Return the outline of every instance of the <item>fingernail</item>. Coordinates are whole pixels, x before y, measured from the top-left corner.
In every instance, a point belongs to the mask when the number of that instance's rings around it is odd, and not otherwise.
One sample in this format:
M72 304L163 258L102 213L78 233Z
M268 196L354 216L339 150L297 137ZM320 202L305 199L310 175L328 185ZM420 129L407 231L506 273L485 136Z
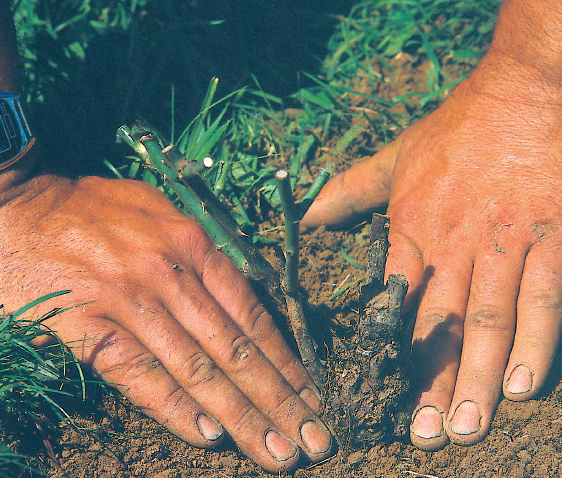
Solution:
M282 462L294 457L297 452L297 447L291 442L284 438L276 432L270 429L265 436L265 444L267 449L272 456L278 461Z
M310 452L316 454L325 453L331 448L332 440L330 435L326 428L316 421L311 420L304 423L301 427L300 433L302 441Z
M432 406L424 406L415 412L410 429L412 433L421 438L426 439L430 439L438 437L444 434L442 413L436 408Z
M510 393L515 394L519 394L527 392L532 389L533 381L533 375L530 369L524 364L520 364L515 367L511 373L506 383L506 388Z
M200 414L197 418L196 422L200 432L205 439L211 441L215 441L223 435L224 431L222 427L213 419L204 414Z
M459 435L469 435L478 432L480 429L481 415L478 407L474 402L467 400L460 403L457 407L449 423L449 429Z
M312 411L313 411L317 414L320 410L321 400L320 396L308 387L302 389L299 395Z

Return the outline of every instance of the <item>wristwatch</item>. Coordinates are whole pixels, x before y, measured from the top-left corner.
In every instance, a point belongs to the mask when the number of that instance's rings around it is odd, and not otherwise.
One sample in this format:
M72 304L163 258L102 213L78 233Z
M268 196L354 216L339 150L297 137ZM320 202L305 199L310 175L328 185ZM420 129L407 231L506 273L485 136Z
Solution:
M0 92L0 170L7 168L23 157L35 142L35 138L31 131L20 104L19 95L7 92Z

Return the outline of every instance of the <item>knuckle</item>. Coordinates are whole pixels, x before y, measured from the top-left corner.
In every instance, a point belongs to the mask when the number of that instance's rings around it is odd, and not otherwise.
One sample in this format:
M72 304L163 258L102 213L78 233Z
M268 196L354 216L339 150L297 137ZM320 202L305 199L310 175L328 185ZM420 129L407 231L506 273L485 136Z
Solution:
M281 414L288 416L297 416L303 412L300 397L289 387L279 387L276 394L272 394L273 404L271 408L277 416L281 416Z
M257 429L256 424L260 422L263 418L257 408L249 402L247 404L239 408L237 413L232 422L230 434L234 436L240 436L251 430L255 431Z
M556 314L562 314L562 291L556 286L551 288L534 288L520 297L518 305L528 309L543 309Z
M486 306L481 306L475 311L468 314L465 320L465 328L475 331L485 331L506 332L510 332L512 329L511 321L507 318L507 314L496 307L492 305L484 305Z
M419 316L416 322L416 326L423 336L431 335L433 338L446 340L452 337L462 337L462 321L460 316L447 309L441 308L433 308Z
M259 362L262 356L261 353L255 344L246 336L238 336L232 343L227 354L227 358L224 370L231 374L239 374L244 372Z
M187 391L196 389L206 385L210 382L216 379L220 371L211 358L201 350L196 352L186 359L178 373L180 375L182 384Z
M116 335L105 340L100 344L101 348L92 358L94 361L94 367L99 374L103 377L118 377L117 381L124 385L130 385L146 375L163 370L161 362L151 353L147 351L140 351L130 346L132 339Z
M267 342L275 333L277 329L271 317L260 302L257 299L252 302L244 320L248 324L247 333L255 343L260 343Z
M203 275L209 266L209 262L216 260L217 250L202 228L198 227L192 227L189 231L189 248L194 258L202 258L202 266L201 275Z
M178 387L173 390L162 397L160 408L164 412L163 415L167 418L163 421L163 425L167 425L167 423L173 423L176 417L182 413L186 408L186 406L191 400L187 392L182 387Z
M530 224L530 234L534 243L542 242L559 236L560 234L561 225L554 221L541 221L536 221ZM559 241L550 241L557 245L553 245L553 247L556 248L560 246Z
M415 201L409 201L403 198L399 203L389 206L387 213L391 219L391 223L395 225L399 225L401 231L405 231L412 227L416 222L416 220L419 215L419 210Z
M134 376L134 378L150 373L155 370L163 370L164 368L162 364L154 355L149 352L143 352L135 357L129 362L128 373Z

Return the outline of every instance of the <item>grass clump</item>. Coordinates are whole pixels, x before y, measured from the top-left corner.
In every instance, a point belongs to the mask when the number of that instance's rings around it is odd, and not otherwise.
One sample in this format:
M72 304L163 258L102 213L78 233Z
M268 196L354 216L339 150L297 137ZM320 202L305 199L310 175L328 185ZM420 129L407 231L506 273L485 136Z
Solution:
M112 33L127 32L146 12L147 0L116 0L109 7L107 2L96 0L66 0L51 2L32 0L14 0L12 6L20 43L22 47L23 65L27 83L25 88L30 98L36 101L45 101L44 94L46 89L51 89L56 82L67 82L74 63L84 62L89 45L99 37Z
M63 390L63 385L70 382L66 375L66 371L69 365L80 368L72 352L64 345L42 324L47 319L64 311L54 310L45 316L35 320L26 319L24 315L29 309L44 301L67 292L63 291L48 295L30 303L12 314L0 313L0 476L15 476L24 470L35 471L36 458L23 455L20 450L14 451L13 444L24 449L36 434L41 417L54 413L57 418L66 418L65 412L57 403L56 397L62 395L77 395L76 387L70 392ZM34 345L33 341L46 339L54 345L41 347Z
M301 90L293 97L300 102L310 118L316 117L322 125L322 115L336 133L342 121L352 125L361 125L384 143L391 141L399 131L418 118L431 112L458 83L468 75L482 56L490 43L500 1L482 2L471 0L370 0L356 3L347 16L340 16L338 25L328 44L328 52L320 72L315 78L317 86ZM388 84L402 80L397 76L405 64L411 65L410 74L421 67L424 78L412 84L403 94L392 96L387 95ZM352 134L354 141L359 136Z
M344 77L353 78L360 69L369 70L374 58L388 67L388 60L401 52L425 59L431 63L427 80L428 91L435 91L441 87L447 76L442 69L442 63L450 59L474 62L483 56L483 46L488 44L495 22L500 1L480 2L472 0L370 0L357 3L348 16L341 19L336 32L330 39L329 46L330 53L324 63L324 70L328 80Z

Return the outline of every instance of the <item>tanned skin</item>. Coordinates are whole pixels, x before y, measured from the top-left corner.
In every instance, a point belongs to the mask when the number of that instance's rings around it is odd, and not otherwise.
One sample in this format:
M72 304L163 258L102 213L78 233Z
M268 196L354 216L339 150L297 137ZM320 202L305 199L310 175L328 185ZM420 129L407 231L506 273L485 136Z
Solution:
M413 348L420 366L420 393L411 430L412 443L424 449L436 449L451 441L471 445L486 436L501 391L512 400L532 398L544 382L558 342L562 304L562 100L562 2L550 0L504 1L491 49L472 76L460 85L440 109L410 128L377 155L331 181L304 220L303 227L335 223L388 202L391 225L387 273L404 273L410 284L409 305L418 307ZM74 291L34 310L39 314L51 308L82 304L47 322L102 379L116 384L141 409L194 446L213 447L228 432L245 454L273 473L295 467L301 455L317 462L330 454L331 438L316 416L320 402L314 384L244 280L224 255L217 251L198 226L181 215L160 192L144 183L86 177L78 181L28 171L40 157L36 150L0 175L0 302L10 311L41 295L65 288ZM0 75L3 89L18 92L17 58L8 1L0 0L0 44L8 46L0 52Z
M133 403L185 441L199 447L214 447L228 432L243 453L272 473L294 468L302 457L313 462L327 458L333 450L330 434L316 415L320 404L318 390L243 277L194 222L182 215L160 191L141 182L90 177L74 181L64 177L37 173L30 175L31 167L41 168L38 144L25 157L0 174L0 301L9 312L47 293L69 289L73 292L50 301L31 312L39 315L55 307L75 307L46 322L100 378L116 385ZM12 18L8 0L0 0L0 90L19 92L19 64Z
M330 180L302 222L304 229L323 224L334 225L388 203L390 247L386 274L405 273L410 286L407 302L418 309L413 339L413 350L419 371L419 394L411 428L411 441L424 450L436 450L450 441L468 446L481 440L488 432L501 392L510 400L525 400L534 397L545 381L559 341L562 312L562 62L562 2L555 0L504 0L491 47L476 70L437 111L405 130L396 140L374 156Z

